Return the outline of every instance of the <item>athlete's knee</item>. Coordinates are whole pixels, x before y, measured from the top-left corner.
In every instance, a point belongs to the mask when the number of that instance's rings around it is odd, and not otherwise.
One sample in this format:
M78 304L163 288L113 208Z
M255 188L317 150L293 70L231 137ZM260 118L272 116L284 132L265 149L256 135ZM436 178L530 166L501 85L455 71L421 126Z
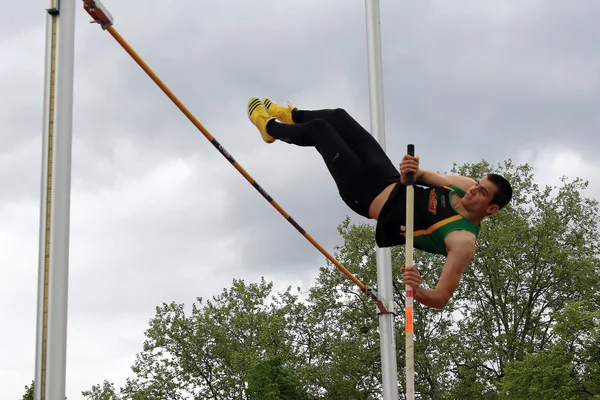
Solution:
M345 109L341 108L337 108L332 110L332 116L337 119L345 119L351 116L349 114Z

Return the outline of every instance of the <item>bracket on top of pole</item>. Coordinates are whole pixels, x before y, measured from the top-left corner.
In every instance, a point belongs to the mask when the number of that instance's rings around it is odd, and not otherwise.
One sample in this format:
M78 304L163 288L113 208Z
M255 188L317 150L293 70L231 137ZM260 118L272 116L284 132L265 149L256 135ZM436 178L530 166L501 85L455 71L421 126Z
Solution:
M374 301L379 311L378 314L390 313L394 314L394 305L393 301L385 302L379 299L378 293L374 288L366 287L365 293L370 299Z
M113 25L113 17L106 9L99 0L83 0L84 4L84 8L93 19L92 23L97 23L101 25L102 29L106 30L109 26Z
M60 8L59 3L60 5L60 0L48 0L48 6L46 9L49 15L55 16L59 14L59 10Z

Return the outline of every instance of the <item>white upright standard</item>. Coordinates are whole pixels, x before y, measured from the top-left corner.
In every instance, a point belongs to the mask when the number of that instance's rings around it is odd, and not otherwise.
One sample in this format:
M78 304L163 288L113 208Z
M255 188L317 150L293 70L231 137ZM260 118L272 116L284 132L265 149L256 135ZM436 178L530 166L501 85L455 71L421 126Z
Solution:
M387 313L379 313L382 370L383 400L398 400L398 385L395 338L394 319L395 315L393 297L391 258L391 252L389 248L384 249L377 247L376 251L378 291L379 298L385 305ZM369 82L369 89L371 124L371 130L372 134L385 151L386 147L385 134L384 104L383 96L382 62L379 0L365 0L366 11L367 43Z
M47 16L43 135L40 227L39 242L39 263L36 348L34 396L35 400L65 400L68 285L71 166L74 51L75 0L48 0L46 10Z

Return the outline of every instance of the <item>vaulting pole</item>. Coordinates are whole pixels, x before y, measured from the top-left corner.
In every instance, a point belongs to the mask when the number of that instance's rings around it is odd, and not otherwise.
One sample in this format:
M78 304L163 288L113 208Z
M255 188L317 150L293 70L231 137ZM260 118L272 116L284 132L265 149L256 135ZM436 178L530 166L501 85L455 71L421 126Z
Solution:
M411 286L406 284L405 287L405 353L406 365L405 369L406 377L406 400L414 400L414 350L413 327L413 290ZM414 173L408 174L408 180L406 188L406 225L405 258L405 266L413 266L414 234ZM414 156L414 145L409 144L407 148L407 154Z
M382 372L383 400L396 400L398 396L398 385L395 338L394 321L395 314L394 309L391 258L391 251L388 247L384 249L377 247L376 254L379 299L385 304L386 313L379 311L380 341ZM366 0L365 4L366 14L367 40L368 69L369 73L369 89L371 124L371 131L373 135L385 151L386 146L385 133L381 44L379 0Z
M75 0L49 0L46 7L47 17L44 106L40 218L37 322L34 399L39 400L65 399L68 290L69 236L70 218L71 160L73 93L75 6Z

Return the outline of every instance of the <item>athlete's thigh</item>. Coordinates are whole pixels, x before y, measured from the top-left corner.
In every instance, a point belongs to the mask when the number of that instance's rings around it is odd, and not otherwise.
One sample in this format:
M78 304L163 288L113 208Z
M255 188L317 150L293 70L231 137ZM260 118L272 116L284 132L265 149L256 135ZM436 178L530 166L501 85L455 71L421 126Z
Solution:
M303 121L308 121L316 119L322 119L328 122L339 134L352 150L356 154L365 162L373 163L374 162L384 162L388 159L383 149L374 137L357 121L347 112L340 107L335 109L326 109L310 111L303 110Z

